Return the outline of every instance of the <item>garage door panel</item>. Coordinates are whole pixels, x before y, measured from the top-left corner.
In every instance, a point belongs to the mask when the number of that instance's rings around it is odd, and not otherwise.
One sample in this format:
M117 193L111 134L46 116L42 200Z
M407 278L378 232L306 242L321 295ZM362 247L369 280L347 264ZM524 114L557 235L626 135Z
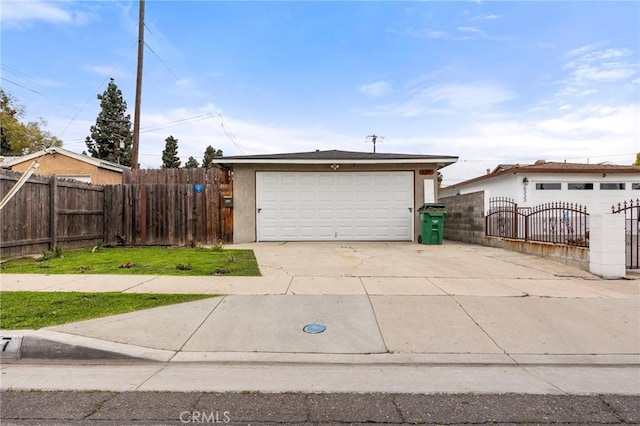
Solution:
M335 196L334 192L330 191L323 190L319 190L318 193L318 201L326 203L330 203L334 201Z
M300 219L304 222L310 221L309 222L313 221L315 217L315 213L316 213L314 209L310 209L302 208L298 210L299 216Z
M324 209L323 210L322 208L317 210L317 216L316 216L318 220L333 220L334 218L334 210Z
M295 221L297 219L299 215L297 210L293 209L281 209L280 212L282 219Z
M279 211L274 209L262 209L260 213L261 217L268 223L277 221L279 216Z
M262 198L263 196L263 201L269 203L273 203L278 201L278 193L275 191L271 190L267 190L263 193Z
M413 215L409 210L413 205L413 172L258 172L256 186L257 206L259 211L257 215L258 241L333 240L411 240L413 235Z

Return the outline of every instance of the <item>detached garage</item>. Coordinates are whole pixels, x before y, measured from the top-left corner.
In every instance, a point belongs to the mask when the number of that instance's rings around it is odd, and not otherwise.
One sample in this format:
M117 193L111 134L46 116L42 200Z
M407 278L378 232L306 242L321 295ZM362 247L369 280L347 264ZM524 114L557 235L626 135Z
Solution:
M456 161L458 157L402 154L366 153L333 150L300 153L225 157L215 160L220 164L233 170L234 243L261 241L413 241L419 231L416 210L422 203L435 201L437 194L437 170Z

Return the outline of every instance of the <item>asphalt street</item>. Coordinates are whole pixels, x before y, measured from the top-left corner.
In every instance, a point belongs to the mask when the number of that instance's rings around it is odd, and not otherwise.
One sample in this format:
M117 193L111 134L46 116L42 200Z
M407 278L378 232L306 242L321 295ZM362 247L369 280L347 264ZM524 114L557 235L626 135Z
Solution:
M443 394L421 395L414 394L266 393L138 392L88 392L68 391L54 392L32 391L3 391L2 397L1 425L110 425L149 424L160 425L200 424L364 424L543 424L640 424L640 397L620 395L529 395L507 394Z

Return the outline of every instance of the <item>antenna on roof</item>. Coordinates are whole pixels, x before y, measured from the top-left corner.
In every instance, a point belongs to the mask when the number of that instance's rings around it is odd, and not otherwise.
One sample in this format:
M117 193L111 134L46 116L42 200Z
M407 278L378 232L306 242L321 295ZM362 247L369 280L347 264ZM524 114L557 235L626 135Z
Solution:
M365 142L369 142L370 139L373 144L373 153L376 153L376 143L378 138L383 139L384 139L384 136L378 136L375 134L371 134L373 135L368 135Z

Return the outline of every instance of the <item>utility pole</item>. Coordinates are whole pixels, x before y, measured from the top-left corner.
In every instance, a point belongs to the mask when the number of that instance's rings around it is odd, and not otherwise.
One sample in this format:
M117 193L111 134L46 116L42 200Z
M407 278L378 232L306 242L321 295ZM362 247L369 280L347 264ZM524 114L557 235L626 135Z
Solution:
M375 134L371 134L373 135L369 135L365 138L368 139L364 142L368 142L370 139L373 144L373 153L376 153L376 143L378 138L383 139L384 139L384 136L378 136Z
M139 20L138 43L137 74L134 118L133 141L131 164L132 169L138 169L139 145L140 121L140 115L142 83L143 60L144 44L144 18L145 0L140 0L139 7Z

